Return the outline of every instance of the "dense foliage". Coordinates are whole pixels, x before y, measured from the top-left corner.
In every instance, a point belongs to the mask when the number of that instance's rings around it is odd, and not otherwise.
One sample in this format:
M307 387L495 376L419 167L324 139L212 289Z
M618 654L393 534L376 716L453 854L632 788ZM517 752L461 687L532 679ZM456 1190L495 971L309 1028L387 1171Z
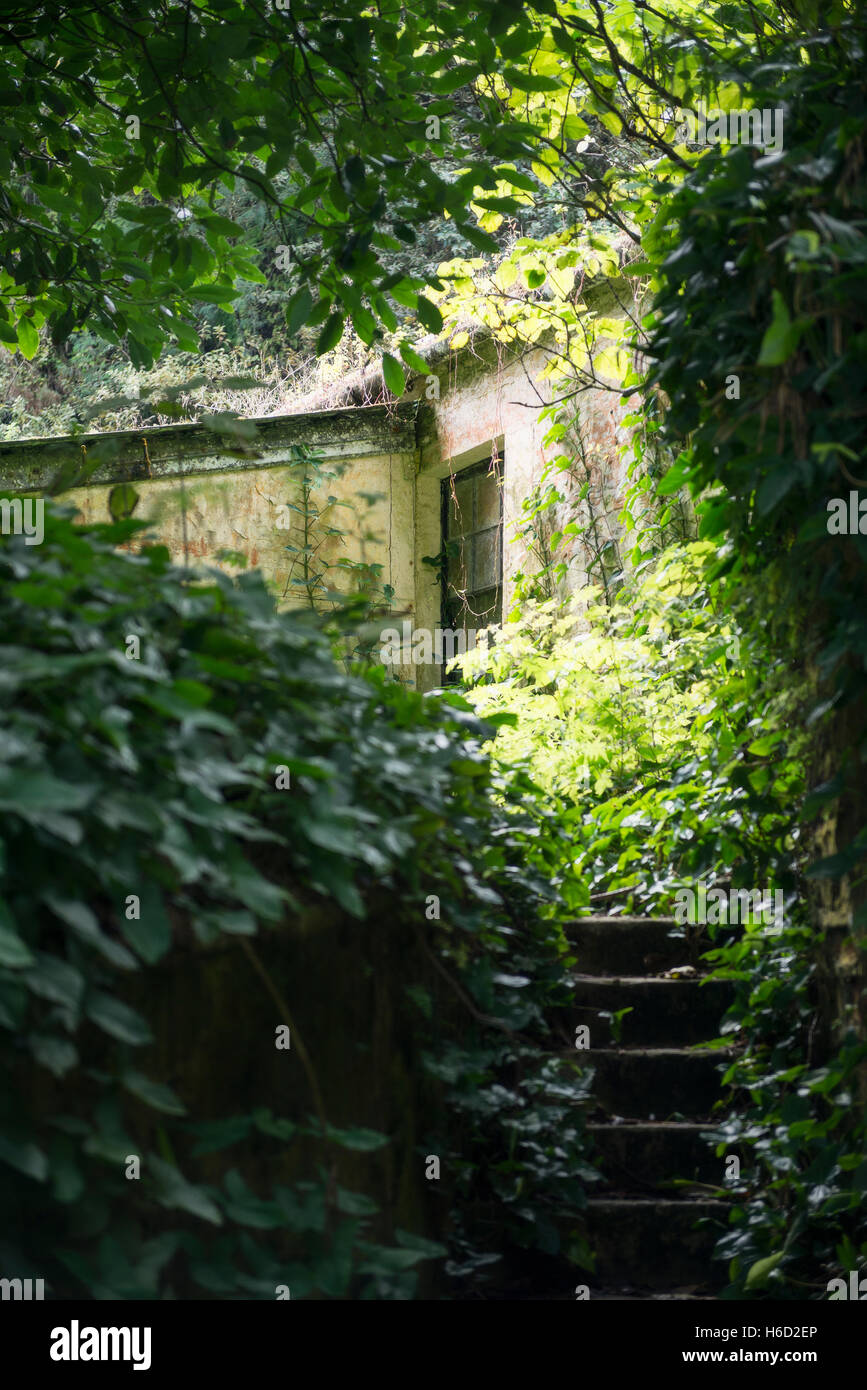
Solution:
M512 66L538 45L532 16L501 0L442 7L436 3L379 6L375 19L352 6L278 5L228 3L158 6L143 0L131 5L14 7L4 15L3 176L7 192L2 214L4 342L32 356L44 321L59 341L84 324L114 342L122 337L134 363L148 364L166 341L197 350L188 314L195 303L230 304L237 295L236 281L266 281L248 254L248 230L226 214L227 197L240 188L253 198L261 220L275 223L289 268L301 272L302 282L288 309L289 326L318 325L320 351L337 343L347 314L364 342L397 323L391 301L411 305L430 326L438 324L437 312L419 293L424 281L388 270L382 256L415 241L414 227L449 212L463 237L482 250L496 247L468 209L474 194L486 194L500 212L514 208L511 189L536 183L502 162L535 155L534 126L502 118L504 81L519 94L549 92L557 82ZM456 176L437 170L460 151L471 163ZM552 2L538 8L551 19L557 12Z
M778 671L773 704L763 667L730 610L720 608L718 586L710 579L717 553L708 542L672 545L627 574L614 602L606 603L599 590L578 590L567 600L526 601L494 642L463 659L462 667L475 684L469 695L482 717L509 712L517 722L500 730L494 752L507 766L527 766L552 797L565 843L563 892L573 909L585 908L593 898L616 892L621 906L669 916L677 889L734 875L738 884L756 884L771 860L776 878L786 863L793 807L804 782L797 755L807 741L801 733L780 758L783 731L798 705ZM754 721L759 692L768 703L760 736Z
M667 396L666 435L689 443L662 485L665 492L687 484L701 500L701 533L719 543L730 594L752 593L752 626L765 630L770 651L790 665L806 695L801 724L812 732L808 799L800 810L802 825L836 825L833 852L804 866L810 891L789 931L772 948L741 942L718 956L721 969L743 980L741 999L732 1021L751 1039L748 1053L730 1073L747 1109L725 1132L750 1146L755 1174L738 1188L737 1228L720 1246L731 1259L735 1288L769 1283L776 1297L823 1291L821 1276L857 1267L867 1254L864 1089L863 1015L838 1019L837 1050L825 1055L816 1037L816 1001L806 987L816 965L820 934L806 926L824 883L841 884L856 942L863 936L865 831L863 793L865 610L864 536L832 531L833 498L855 496L866 475L861 404L866 367L864 321L867 268L864 231L865 25L858 10L839 7L804 35L771 35L749 81L754 104L785 109L786 147L757 161L743 148L710 151L661 208L645 242L654 277L655 311L650 330L651 379ZM792 753L792 734L784 733L774 749L777 761ZM734 373L738 392L723 389Z
M734 1188L733 1228L717 1251L730 1262L730 1296L823 1297L829 1278L862 1264L867 1251L865 1220L864 1021L855 964L851 997L827 970L846 955L815 926L819 908L834 901L848 922L856 962L864 928L864 544L858 503L865 476L860 389L864 374L864 24L860 6L816 7L796 2L774 8L736 5L668 21L682 41L635 62L652 29L631 40L620 30L611 58L621 97L633 92L634 139L645 149L654 139L652 91L669 111L703 98L708 108L773 112L786 133L774 151L736 142L658 148L659 158L624 182L611 166L609 221L622 211L641 238L641 256L625 269L640 286L640 332L630 312L621 326L593 312L574 291L576 267L592 269L600 237L586 226L542 243L525 242L494 268L475 260L440 268L450 291L439 303L449 321L469 312L504 340L553 348L548 370L562 399L575 399L565 452L525 507L524 533L539 573L521 576L522 591L548 600L541 610L524 607L502 646L481 663L480 707L521 710L523 729L508 735L561 802L601 854L589 863L597 891L623 886L637 905L664 904L684 870L755 886L781 882L788 890L787 926L779 938L756 933L718 942L710 960L739 990L725 1029L745 1046L728 1075L736 1108L721 1130L723 1153L738 1144L751 1162ZM580 392L613 382L640 394L622 533L612 543L593 511L581 472ZM688 490L694 500L699 534L718 559L654 651L655 580L623 583L623 562L643 567L665 538ZM609 610L589 612L590 634L578 638L556 599L577 558L600 585ZM676 696L660 739L659 715L674 678ZM619 7L610 28L628 24L627 7Z
M769 1287L773 1297L824 1297L828 1280L858 1266L867 1242L863 1213L867 1167L858 1091L867 1049L853 1032L832 1052L818 1024L815 973L821 933L810 926L804 900L811 850L803 828L806 767L812 745L808 722L810 689L792 684L790 667L774 660L763 611L740 590L737 604L719 576L715 545L707 541L670 547L625 576L615 602L606 604L598 591L579 592L570 600L526 601L494 641L461 661L472 702L484 717L511 712L517 721L500 729L493 752L506 766L527 766L546 788L555 807L563 860L558 892L575 912L616 904L618 910L671 914L681 889L782 889L785 925L770 934L755 920L738 932L723 922L706 926L703 950L714 977L735 982L736 1000L724 1019L719 1044L738 1045L738 1057L725 1071L727 1115L708 1136L720 1154L741 1154L742 1174L725 1185L734 1229L720 1239L717 1254L729 1262L729 1297L744 1297Z
M155 1104L184 1135L179 1099L120 1060L87 1070L105 1100L33 1142L20 1127L32 1070L71 1072L81 1017L127 1049L145 1034L112 991L113 970L156 963L170 948L175 912L203 943L277 918L301 887L361 917L371 886L384 883L416 901L443 891L445 972L470 1001L474 1028L432 1050L430 1071L449 1087L457 1129L438 1138L474 1203L495 1195L514 1215L513 1232L558 1249L562 1199L577 1209L591 1171L543 1052L542 1010L562 985L565 947L539 896L541 870L573 909L614 893L638 908L664 908L682 883L783 884L789 905L783 934L719 934L710 962L739 988L723 1037L742 1043L718 1143L749 1155L719 1255L729 1261L731 1295L797 1296L867 1258L863 1010L820 1028L817 907L823 887L838 894L858 948L864 927L864 549L856 493L863 484L865 27L861 7L848 1L729 4L699 11L690 3L423 3L360 17L351 8L266 7L221 4L13 10L0 37L11 73L3 92L6 190L0 210L0 341L32 358L44 323L59 343L85 325L146 369L166 342L193 353L202 341L196 310L212 313L215 349L245 280L263 294L246 321L273 325L276 248L287 251L285 341L325 354L350 326L363 348L381 351L386 387L400 395L405 365L422 369L401 310L462 345L468 317L508 343L554 347L547 375L563 399L592 386L640 393L621 543L598 531L581 473L580 405L553 423L566 458L526 508L542 575L521 577L525 603L495 647L476 658L474 701L485 715L505 715L494 769L479 749L487 733L457 701L423 701L369 673L341 671L313 622L277 618L256 579L185 586L158 552L117 558L109 547L130 530L80 536L58 520L42 553L5 546L9 713L3 1023L20 1045L9 1061L10 1239L18 1261L42 1183L53 1183L44 1239L91 1292L125 1286L113 1241L115 1189L97 1169L126 1146L117 1093ZM232 1223L317 1228L286 1195L256 1206L227 1175L225 1193L184 1179L162 1149L140 1200ZM683 143L675 113L702 98L725 111L775 109L786 117L781 149ZM186 1227L154 1239L130 1217L123 1249L144 1251L145 1293L166 1288L157 1270L186 1256L193 1286L214 1257ZM376 1296L405 1296L398 1259L352 1226L359 1257L309 1277L327 1295L368 1277ZM585 281L626 263L639 298L624 321L584 302ZM504 239L502 219L519 218L541 187L561 189L567 224ZM564 611L560 602L578 541L600 590L589 609ZM452 1270L476 1279L495 1249L471 1230L457 1232ZM452 221L436 276L405 258L445 212ZM265 771L277 759L295 769L305 800L266 796ZM129 937L116 903L140 877L153 904ZM273 834L285 859L271 878L237 844ZM274 1278L268 1254L246 1234L238 1247L260 1292ZM702 543L666 549L688 490ZM523 771L530 769L568 833L568 855ZM855 527L831 530L828 506L855 493ZM133 614L144 641L141 665L121 653ZM522 793L531 819L519 832L507 810ZM420 1017L436 1015L425 985L412 984ZM245 1118L278 1137L287 1119ZM178 372L164 397L177 410Z
M203 1114L197 1094L180 1094L136 1064L135 1051L152 1039L148 1013L160 995L158 964L275 926L286 931L310 903L328 903L362 925L377 894L387 891L406 944L419 936L445 984L432 1027L433 996L422 972L393 980L430 1034L430 1069L450 1095L437 1141L447 1177L476 1201L498 1209L495 1249L464 1205L464 1229L454 1233L455 1269L472 1276L482 1254L502 1255L510 1222L522 1243L556 1248L583 1200L582 1137L573 1106L587 1082L549 1064L542 1007L561 997L566 953L558 930L536 915L544 885L525 860L534 821L493 807L491 767L479 748L490 732L458 697L434 701L385 683L381 670L343 672L313 615L279 615L258 574L234 582L215 572L203 584L172 568L161 546L126 554L114 548L135 535L136 523L77 530L64 514L48 513L41 547L11 536L0 551L6 611L3 639L3 820L0 1021L4 1037L0 1152L3 1268L44 1277L57 1295L85 1291L96 1297L266 1296L285 1282L296 1296L408 1297L416 1262L446 1250L415 1233L386 1248L369 1234L376 1203L310 1171L299 1184L254 1192L227 1159L220 1183L202 1180L199 1155L227 1148L253 1133L278 1152L306 1135L318 1143L323 1165L338 1150L376 1151L389 1136L331 1125L312 1062L309 1115L260 1109L238 1114ZM530 787L519 775L495 783L512 805ZM143 1012L129 1006L124 982L138 973ZM142 1157L141 1181L127 1181L124 1165L136 1153ZM430 893L440 900L441 919L430 923L424 909ZM298 982L276 983L291 1001ZM291 774L291 789L280 789L279 770Z

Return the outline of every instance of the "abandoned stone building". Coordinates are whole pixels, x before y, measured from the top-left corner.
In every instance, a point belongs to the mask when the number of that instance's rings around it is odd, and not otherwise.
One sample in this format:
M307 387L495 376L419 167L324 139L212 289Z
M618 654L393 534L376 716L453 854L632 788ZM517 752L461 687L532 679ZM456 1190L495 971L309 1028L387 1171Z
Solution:
M279 598L297 602L299 563L299 449L320 462L310 501L320 521L314 566L328 568L328 584L344 588L353 578L340 559L378 566L378 583L392 593L385 628L402 634L452 632L456 646L509 612L517 574L537 564L517 530L525 501L539 482L549 454L540 412L551 399L551 387L538 379L552 350L541 344L518 351L477 330L459 351L433 337L421 346L430 373L409 378L403 398L395 400L374 368L295 403L292 413L227 424L219 420L130 431L0 443L0 491L43 490L61 473L75 482L77 468L87 465L88 482L62 493L86 521L108 520L107 493L120 481L132 481L140 498L136 511L180 564L259 568ZM614 549L625 474L622 447L629 434L623 422L629 406L615 383L595 383L579 395L583 459L606 544ZM433 641L431 658L413 658L407 643L395 664L400 678L428 690L443 681L442 644ZM577 543L570 557L569 588L585 578L586 557ZM586 292L605 295L609 314L623 302L604 281Z

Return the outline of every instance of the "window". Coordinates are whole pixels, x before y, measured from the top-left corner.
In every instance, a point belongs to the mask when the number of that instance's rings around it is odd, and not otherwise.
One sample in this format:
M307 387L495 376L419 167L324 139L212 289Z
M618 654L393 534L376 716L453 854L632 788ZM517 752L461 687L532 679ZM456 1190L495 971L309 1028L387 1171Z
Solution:
M444 479L442 486L442 520L445 561L443 569L442 624L444 629L467 633L465 650L475 644L474 632L502 620L503 570L502 547L502 461L494 457L491 462L471 467ZM445 675L446 681L458 677ZM463 645L459 637L457 650Z

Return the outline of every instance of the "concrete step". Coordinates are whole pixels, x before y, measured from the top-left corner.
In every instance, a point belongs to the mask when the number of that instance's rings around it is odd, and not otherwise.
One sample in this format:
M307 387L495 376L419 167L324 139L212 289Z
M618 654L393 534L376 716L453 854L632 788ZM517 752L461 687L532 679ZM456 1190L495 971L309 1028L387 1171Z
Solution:
M704 1041L718 1034L722 1017L734 997L734 986L728 981L709 981L704 984L700 978L673 979L581 975L572 976L573 1003L556 1013L556 1027L567 1034L563 1042L575 1042L575 1028L582 1024L590 1027L590 1048L618 1042L623 1045L686 1045ZM632 1010L621 1019L617 1038L611 1019L600 1016L626 1009Z
M722 1185L725 1167L724 1160L715 1156L712 1146L700 1138L709 1126L690 1122L639 1122L618 1124L604 1123L589 1123L586 1130L594 1143L593 1163L602 1171L605 1186L631 1189L638 1195L669 1185L676 1179Z
M671 967L695 962L694 957L711 944L705 937L691 936L692 948L687 941L686 928L678 926L674 918L593 917L566 923L565 932L576 951L578 968L585 975L633 975L652 974Z
M661 1120L670 1118L707 1119L720 1093L719 1064L731 1061L735 1054L729 1049L695 1052L680 1048L593 1048L586 1052L571 1051L567 1056L584 1060L594 1067L593 1097L608 1115Z
M597 1255L596 1272L585 1283L601 1286L620 1284L655 1290L694 1284L708 1291L725 1283L725 1266L712 1260L712 1248L725 1227L729 1208L725 1202L713 1200L687 1200L616 1198L600 1198L589 1199L587 1210L587 1233ZM696 1222L704 1219L713 1223L696 1229Z

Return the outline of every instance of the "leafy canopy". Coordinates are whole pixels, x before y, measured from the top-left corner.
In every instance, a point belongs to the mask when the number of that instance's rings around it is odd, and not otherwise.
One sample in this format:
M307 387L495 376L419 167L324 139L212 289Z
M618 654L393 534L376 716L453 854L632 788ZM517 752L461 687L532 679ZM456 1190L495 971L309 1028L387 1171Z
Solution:
M364 13L348 0L329 6L232 0L162 5L112 0L97 7L7 6L0 30L5 72L0 97L2 199L0 203L0 342L31 357L44 322L58 341L85 324L111 341L124 340L135 365L148 365L166 342L196 350L189 314L196 304L231 305L241 282L265 278L251 253L250 235L225 212L224 201L240 186L252 195L291 253L298 288L286 307L290 328L318 326L320 352L336 344L347 316L365 344L397 326L394 304L415 308L426 327L437 332L441 318L418 276L389 272L389 255L413 243L421 226L448 216L475 250L492 252L497 221L558 176L569 180L581 215L633 230L643 207L633 180L636 148L646 164L688 168L686 151L673 143L674 109L704 91L737 100L737 66L751 43L779 28L778 7L760 4L699 14L681 0L660 11L628 0L618 6L541 0L527 7L508 0L421 0L409 8L390 2ZM604 136L608 153L601 163L586 146L589 133Z

